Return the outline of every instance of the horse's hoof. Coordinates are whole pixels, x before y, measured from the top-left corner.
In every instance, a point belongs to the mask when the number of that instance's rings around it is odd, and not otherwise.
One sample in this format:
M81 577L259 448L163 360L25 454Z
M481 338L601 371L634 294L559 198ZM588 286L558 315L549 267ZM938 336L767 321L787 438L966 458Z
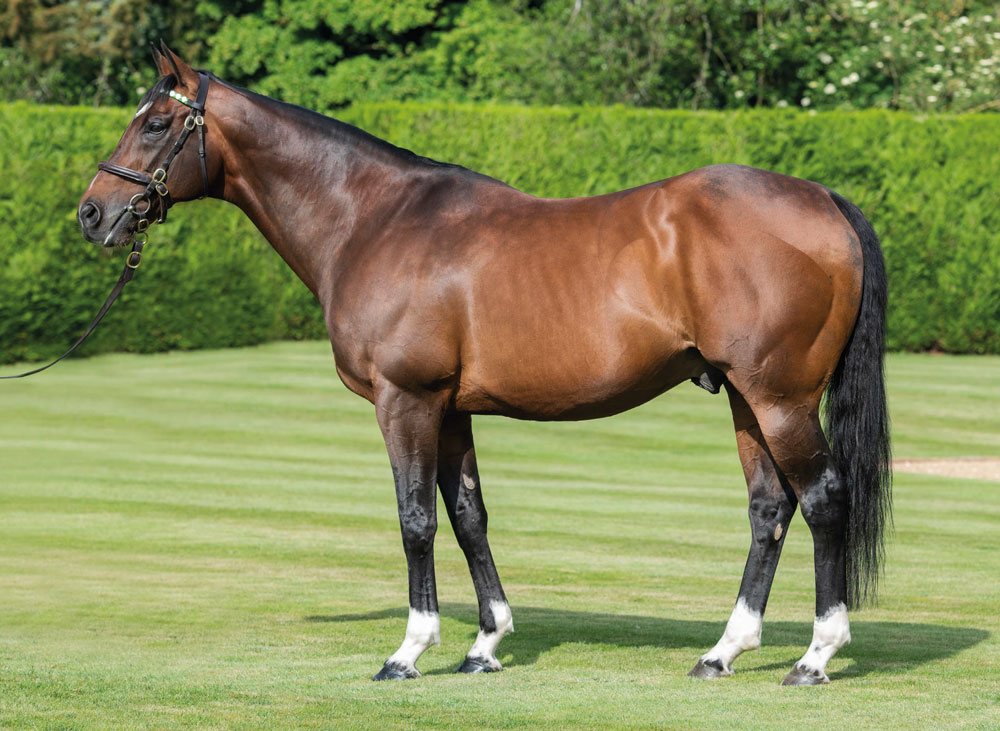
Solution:
M420 673L414 668L409 668L399 664L386 662L383 667L372 679L373 681L398 680L420 677Z
M467 656L462 664L455 672L460 673L472 674L497 672L500 668L495 668L489 664L486 660Z
M715 679L731 675L732 671L725 668L719 660L713 660L705 661L700 658L696 665L687 674L688 677L703 679Z
M797 663L784 679L781 684L784 686L813 686L827 684L831 681L823 671L801 667Z

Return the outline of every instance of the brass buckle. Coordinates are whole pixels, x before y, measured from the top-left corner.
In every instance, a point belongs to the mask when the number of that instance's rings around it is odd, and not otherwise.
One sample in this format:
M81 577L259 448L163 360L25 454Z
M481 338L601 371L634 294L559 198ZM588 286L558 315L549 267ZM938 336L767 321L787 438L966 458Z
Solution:
M184 121L184 127L189 131L193 131L196 126L204 126L204 117L199 113L193 112L187 116Z
M141 264L142 258L142 251L130 251L126 261L126 267L134 270L138 269Z
M151 179L155 191L162 197L166 197L169 193L168 189L165 183L167 173L165 169L161 168L157 168L152 174Z

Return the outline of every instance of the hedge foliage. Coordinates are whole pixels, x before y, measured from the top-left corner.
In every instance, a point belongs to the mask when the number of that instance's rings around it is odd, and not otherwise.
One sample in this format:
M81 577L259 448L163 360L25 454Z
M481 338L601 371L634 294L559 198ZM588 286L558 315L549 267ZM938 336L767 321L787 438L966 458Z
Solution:
M466 165L534 194L554 197L597 194L656 180L715 162L745 163L819 181L841 192L864 210L882 236L890 277L889 346L896 349L1000 354L1000 150L1000 116L922 117L885 111L808 113L790 110L701 113L613 108L536 108L384 103L352 106L340 117L394 143L434 158ZM96 162L109 156L133 112L124 110L46 107L19 103L0 105L0 351L0 362L41 359L62 352L86 326L120 272L123 252L108 253L82 240L75 218L77 202L96 171ZM325 337L320 314L311 295L237 209L216 200L176 206L167 225L154 227L143 268L83 351L89 353L118 348L137 352L244 345L276 338Z

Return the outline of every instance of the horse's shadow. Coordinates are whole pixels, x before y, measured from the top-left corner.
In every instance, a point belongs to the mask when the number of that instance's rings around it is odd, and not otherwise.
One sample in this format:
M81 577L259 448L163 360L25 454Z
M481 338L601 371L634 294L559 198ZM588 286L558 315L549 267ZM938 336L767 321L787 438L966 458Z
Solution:
M691 662L716 643L725 626L725 619L715 622L518 606L514 608L516 632L505 638L499 653L509 666L534 664L541 655L562 644L584 643L622 647L654 647L691 650ZM860 677L873 673L895 674L926 663L950 657L985 640L990 633L978 628L896 622L860 620L851 622L852 643L841 649L837 656L853 660L848 666L830 675L831 679ZM811 622L768 622L765 618L764 645L795 648L783 662L751 667L754 672L790 669L809 643L812 630ZM360 622L392 619L406 621L408 608L391 608L365 613L304 617L307 622ZM478 629L478 609L474 604L441 604L441 615L468 625L470 641ZM446 673L448 669L432 670L427 674Z

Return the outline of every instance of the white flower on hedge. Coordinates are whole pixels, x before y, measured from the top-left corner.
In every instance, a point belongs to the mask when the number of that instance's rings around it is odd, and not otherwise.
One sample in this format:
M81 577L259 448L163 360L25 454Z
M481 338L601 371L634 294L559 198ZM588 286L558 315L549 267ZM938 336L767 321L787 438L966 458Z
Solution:
M739 99L743 98L744 94L744 90L736 90L734 94L735 98Z
M779 108L785 108L788 106L788 102L785 100L779 100L776 106Z
M927 96L927 101L931 103L937 102L938 98L938 97L934 95L931 95Z
M828 95L836 93L836 86L832 83L827 83L823 90Z
M801 106L804 107L809 107L811 103L811 99L808 97L803 97L800 102Z
M939 44L935 46L935 51L939 52L943 52L946 50L944 45Z
M818 58L822 63L827 65L832 63L833 59L831 55L824 52L818 53Z

